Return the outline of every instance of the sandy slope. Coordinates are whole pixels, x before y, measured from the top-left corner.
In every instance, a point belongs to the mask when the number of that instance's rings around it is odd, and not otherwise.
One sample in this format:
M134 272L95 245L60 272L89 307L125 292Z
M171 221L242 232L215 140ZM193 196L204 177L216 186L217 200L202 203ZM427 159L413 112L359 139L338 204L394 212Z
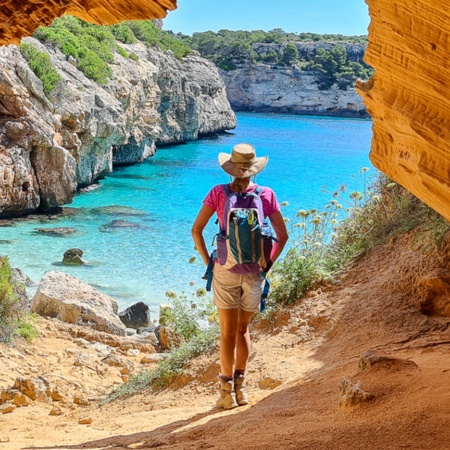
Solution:
M173 389L157 394L147 393L102 406L94 400L112 384L121 382L119 368L110 366L106 372L75 366L67 349L81 347L78 341L53 323L43 321L43 335L34 344L17 348L0 347L0 385L7 386L17 375L34 372L66 380L61 387L66 402L60 406L63 415L49 416L52 405L37 402L0 416L0 443L0 449L45 448L102 448L221 449L450 449L450 318L439 315L450 302L450 290L444 281L450 267L450 237L445 241L441 252L430 251L417 231L374 250L342 277L339 284L325 290L312 293L307 299L259 324L253 329L254 345L249 374L252 404L226 413L213 408L216 395L217 354L200 358L173 384ZM340 407L340 383L345 377L375 397L371 400L354 407ZM78 389L93 400L89 406L73 405L73 395ZM143 353L127 357L138 367ZM90 417L93 423L86 425L78 424L81 417ZM429 315L423 314L425 299ZM83 346L83 352L96 352Z

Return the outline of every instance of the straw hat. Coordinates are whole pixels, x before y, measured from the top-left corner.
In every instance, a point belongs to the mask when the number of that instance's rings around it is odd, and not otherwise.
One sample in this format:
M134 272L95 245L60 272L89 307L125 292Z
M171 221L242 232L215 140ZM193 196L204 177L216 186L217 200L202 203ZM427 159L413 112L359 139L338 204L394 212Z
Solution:
M220 153L218 157L220 165L225 172L233 176L240 178L247 178L257 174L264 169L268 161L268 156L260 157L256 157L256 153L254 147L251 145L246 143L242 143L234 146L232 150L231 155L226 153Z

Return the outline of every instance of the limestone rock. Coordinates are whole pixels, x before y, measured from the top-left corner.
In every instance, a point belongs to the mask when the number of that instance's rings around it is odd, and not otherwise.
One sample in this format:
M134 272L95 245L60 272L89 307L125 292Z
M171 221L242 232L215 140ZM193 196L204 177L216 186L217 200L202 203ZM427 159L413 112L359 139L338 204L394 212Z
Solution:
M0 45L20 42L20 38L32 34L39 25L49 25L55 18L65 14L75 15L89 22L100 24L110 24L128 20L156 19L165 17L168 10L174 10L177 5L175 0L95 0L88 2L81 0L70 1L66 0L24 0L26 1L4 3L0 12Z
M62 409L57 406L55 404L49 414L51 416L57 416L62 415Z
M383 366L384 368L401 367L417 368L417 364L410 360L409 360L392 357L379 351L369 350L363 354L363 355L359 360L358 364L360 371L366 371L376 366L380 367Z
M92 418L88 417L84 417L84 418L79 419L78 423L81 424L91 424L92 422Z
M376 397L374 395L367 392L360 388L359 383L353 384L348 378L344 378L341 382L339 387L340 391L340 408L346 408L355 406L371 401Z
M422 313L429 315L440 315L446 317L450 317L450 277L446 269L437 269L432 272L426 274L419 280L418 293L420 304L420 309Z
M12 405L8 405L0 410L2 414L12 413L16 408L16 406Z
M74 397L73 401L75 405L76 404L82 406L89 406L90 404L89 400L84 396L80 394L75 394Z
M366 109L361 98L353 88L342 90L335 84L330 90L319 90L314 73L304 71L295 65L290 67L273 66L265 64L248 64L231 71L220 71L226 86L228 100L235 111L277 112L282 113L363 117L367 116Z
M152 354L144 356L140 361L141 364L153 364L158 363L162 361L168 357L170 355L167 353L154 353L156 354Z
M370 158L374 165L445 217L450 220L449 198L450 194L448 144L450 137L450 99L447 86L449 77L450 29L444 25L450 22L450 11L445 0L428 1L406 0L367 0L371 21L369 29L369 42L364 60L375 69L375 74L368 83L359 83L358 87L373 121L373 137Z
M76 190L88 186L112 171L114 165L134 164L154 155L158 143L177 143L195 139L200 135L236 128L236 119L227 99L224 84L215 65L193 54L179 61L170 53L147 47L141 43L120 45L129 53L135 53L139 58L138 62L118 55L112 66L112 79L103 86L89 79L50 43L45 45L33 38L26 38L27 42L49 55L53 66L61 76L61 80L48 98L44 92L42 83L31 70L15 46L0 47L0 115L5 118L0 124L0 216L15 215L39 209L45 210L71 202Z
M98 330L122 336L125 336L125 327L117 316L117 312L118 306L115 300L74 277L70 275L59 272L47 272L43 277L31 304L31 311L43 316L56 317L60 317L63 322L87 324Z
M23 305L27 305L30 299L27 292L26 287L33 286L34 284L32 280L19 268L12 268L12 280L16 295L17 295Z
M30 399L23 394L22 393L18 393L14 396L13 403L14 405L18 407L27 406L30 404Z
M48 384L43 379L38 377L32 378L18 377L15 381L13 389L20 391L24 395L34 401L40 401L46 403L50 402L47 393Z
M100 360L105 364L115 367L127 368L129 372L129 373L133 372L134 366L133 362L123 357L116 355L110 355Z
M144 327L149 327L151 323L150 310L149 306L142 302L137 302L139 303L134 304L127 308L123 311L118 314L122 322L129 328L138 329Z
M168 350L175 347L179 346L181 342L180 339L170 327L163 325L157 327L155 332L160 344L161 350Z

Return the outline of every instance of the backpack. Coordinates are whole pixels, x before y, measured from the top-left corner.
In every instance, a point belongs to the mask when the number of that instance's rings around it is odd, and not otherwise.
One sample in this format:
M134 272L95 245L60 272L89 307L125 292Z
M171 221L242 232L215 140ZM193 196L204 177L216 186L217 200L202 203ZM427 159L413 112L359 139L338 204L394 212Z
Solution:
M232 272L237 274L258 273L265 269L270 258L274 238L269 224L264 218L263 205L260 195L264 189L258 186L255 191L246 193L230 192L229 185L222 185L227 197L224 208L222 225L217 236L217 251L215 256L218 263Z

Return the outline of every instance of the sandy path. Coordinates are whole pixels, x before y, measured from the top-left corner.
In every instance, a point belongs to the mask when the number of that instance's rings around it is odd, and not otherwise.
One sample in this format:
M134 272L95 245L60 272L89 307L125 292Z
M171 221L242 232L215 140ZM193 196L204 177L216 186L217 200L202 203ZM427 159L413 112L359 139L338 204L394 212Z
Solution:
M89 406L74 405L70 398L78 388L88 397L98 398L112 383L121 383L119 368L111 367L101 375L89 368L74 366L68 348L80 349L79 343L56 327L44 321L47 332L32 345L16 348L0 347L1 383L6 386L19 374L53 373L67 380L60 386L66 402L61 405L62 415L48 416L53 405L37 402L0 417L0 449L45 448L79 448L244 449L428 449L437 450L450 448L450 318L434 314L424 315L420 305L424 295L423 286L433 279L435 271L450 268L448 245L440 253L417 250L415 235L411 234L373 251L342 277L340 283L322 292L318 291L289 309L278 313L253 328L254 345L249 369L250 405L225 413L214 408L217 386L218 354L204 356L193 362L169 390L156 394L149 392L101 406L94 399ZM345 377L371 395L373 399L354 407L340 407L340 384ZM450 302L434 285L432 290L441 302ZM83 417L91 417L92 423L83 426L77 422ZM137 367L143 354L128 357ZM360 358L370 350L370 356Z

